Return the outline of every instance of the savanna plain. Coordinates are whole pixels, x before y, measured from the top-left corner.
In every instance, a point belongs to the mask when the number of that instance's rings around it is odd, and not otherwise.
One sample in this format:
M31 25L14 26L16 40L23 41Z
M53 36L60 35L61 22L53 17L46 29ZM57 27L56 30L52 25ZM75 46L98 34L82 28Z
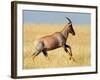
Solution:
M24 24L23 27L23 69L28 69L45 68L56 68L69 67L73 67L90 66L91 64L91 35L91 30L90 25L73 25L73 27L75 31L76 35L74 36L70 34L69 35L68 39L66 43L70 45L72 49L72 53L74 58L75 58L76 62L72 61L74 60L69 60L69 56L70 57L64 50L63 47L59 48L49 51L48 52L48 58L46 58L41 52L34 60L33 62L32 55L35 51L34 44L34 40L35 40L39 38L44 36L53 34L54 32L58 32L62 30L64 28L64 24Z

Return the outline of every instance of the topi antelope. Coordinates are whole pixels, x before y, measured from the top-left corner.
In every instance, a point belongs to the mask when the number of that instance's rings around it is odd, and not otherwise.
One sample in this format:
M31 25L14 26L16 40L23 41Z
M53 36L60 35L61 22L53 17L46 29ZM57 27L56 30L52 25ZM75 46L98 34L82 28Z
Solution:
M43 52L44 56L47 57L48 55L47 51L48 51L61 47L63 47L66 53L67 53L67 51L70 56L70 61L72 58L74 62L76 60L72 57L72 53L71 46L67 44L66 43L69 33L72 33L70 34L75 35L75 32L72 25L72 21L68 18L67 17L65 18L69 21L67 25L65 25L64 29L59 32L56 32L51 35L49 35L42 37L35 41L36 45L35 46L36 52L32 55L33 57L33 59L41 53L39 52ZM69 48L69 50L66 49Z

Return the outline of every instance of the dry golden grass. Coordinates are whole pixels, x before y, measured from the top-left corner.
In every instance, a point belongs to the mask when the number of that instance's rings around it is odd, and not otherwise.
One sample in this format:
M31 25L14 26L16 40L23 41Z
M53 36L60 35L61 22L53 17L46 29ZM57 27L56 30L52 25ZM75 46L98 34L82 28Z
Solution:
M57 25L43 24L25 24L23 30L24 28L24 33L23 31L24 37L23 39L24 43L24 48L23 55L24 53L23 60L24 60L23 63L23 67L24 69L41 68L48 68L57 67L55 68L60 67L67 67L84 66L88 66L92 65L90 63L91 57L90 46L91 48L90 41L90 26L86 25L85 24L82 28L82 26L76 26L78 25L73 26L76 33L75 37L70 34L68 38L67 44L68 44L72 47L73 57L76 59L77 63L76 63L71 60L70 62L68 53L65 52L63 48L59 48L51 51L48 51L48 55L49 59L48 59L41 53L36 57L34 61L32 60L32 56L30 56L34 53L32 52L35 52L34 45L34 40L42 36L43 36L54 33L55 32L60 31L62 30L64 25L59 25L61 24Z

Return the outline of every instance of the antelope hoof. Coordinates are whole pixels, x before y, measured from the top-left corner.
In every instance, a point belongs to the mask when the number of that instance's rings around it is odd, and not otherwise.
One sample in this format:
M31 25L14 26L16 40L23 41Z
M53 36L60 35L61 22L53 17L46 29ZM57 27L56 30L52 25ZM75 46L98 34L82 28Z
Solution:
M70 57L69 60L71 60L71 58L74 62L78 62L72 57Z
M74 62L78 63L77 62L74 58L72 58Z

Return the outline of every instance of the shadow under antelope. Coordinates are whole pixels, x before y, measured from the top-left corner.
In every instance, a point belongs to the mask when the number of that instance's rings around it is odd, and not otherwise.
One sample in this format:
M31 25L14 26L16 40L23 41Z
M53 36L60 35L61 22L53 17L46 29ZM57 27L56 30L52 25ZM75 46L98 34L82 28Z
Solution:
M69 33L72 33L70 34L75 35L75 32L73 28L72 21L67 17L65 18L69 21L68 24L65 25L63 29L59 32L56 32L50 35L45 36L40 38L35 41L36 45L35 46L36 52L34 52L32 56L34 61L34 58L40 54L42 52L46 58L47 56L48 58L48 53L46 52L60 47L63 47L66 53L68 52L68 53L70 57L69 59L71 60L71 58L74 62L76 60L72 57L72 53L71 46L67 44L66 44L68 37ZM70 50L67 49L68 47L69 49Z

